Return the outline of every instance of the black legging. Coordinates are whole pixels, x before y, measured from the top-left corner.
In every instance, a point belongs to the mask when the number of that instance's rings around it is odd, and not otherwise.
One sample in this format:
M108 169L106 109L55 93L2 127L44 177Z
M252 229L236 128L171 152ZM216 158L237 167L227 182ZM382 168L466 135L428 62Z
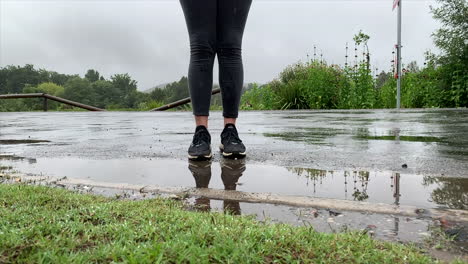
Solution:
M201 116L208 116L213 82L213 66L215 55L218 54L219 68L219 82L221 90L223 106L223 116L229 118L237 118L241 92L243 85L243 68L241 51L243 32L252 0L180 0L184 13L189 34L191 53L188 80L194 115Z

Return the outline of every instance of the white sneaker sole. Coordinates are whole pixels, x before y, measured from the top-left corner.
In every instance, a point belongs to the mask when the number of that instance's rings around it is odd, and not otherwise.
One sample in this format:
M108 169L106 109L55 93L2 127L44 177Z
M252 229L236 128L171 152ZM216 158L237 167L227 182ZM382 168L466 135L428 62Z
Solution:
M188 155L188 159L196 161L199 160L209 160L211 159L213 154L211 150L211 147L210 149L210 153L209 155L193 156L189 154Z
M208 160L212 158L212 154L209 155L197 156L188 155L188 158L191 160Z
M242 158L246 156L246 150L245 152L233 153L227 153L223 151L224 149L223 143L222 145L221 143L219 147L221 151L223 156L226 157L240 157Z

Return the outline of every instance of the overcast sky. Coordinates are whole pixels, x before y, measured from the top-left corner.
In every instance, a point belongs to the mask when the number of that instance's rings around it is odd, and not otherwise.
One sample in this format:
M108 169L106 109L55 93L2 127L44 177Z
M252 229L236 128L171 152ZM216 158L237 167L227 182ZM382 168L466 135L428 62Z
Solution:
M178 0L125 0L113 1L109 0L53 1L0 0L0 66L33 64L37 67L69 74L79 74L83 76L87 69L96 69L107 78L113 73L129 73L138 83L139 90L144 90L162 83L174 81L187 74L189 55L188 37L184 17ZM346 42L352 43L353 36L361 29L370 36L371 63L380 70L391 68L392 48L396 42L396 11L392 13L392 0L296 0L253 0L244 36L243 49L246 82L266 82L277 77L284 67L300 60L305 61L310 53L312 57L314 44L323 52L325 59L330 63L344 64ZM403 0L403 63L415 60L421 65L424 60L424 51L435 50L430 34L440 26L431 16L429 6L436 5L435 1Z

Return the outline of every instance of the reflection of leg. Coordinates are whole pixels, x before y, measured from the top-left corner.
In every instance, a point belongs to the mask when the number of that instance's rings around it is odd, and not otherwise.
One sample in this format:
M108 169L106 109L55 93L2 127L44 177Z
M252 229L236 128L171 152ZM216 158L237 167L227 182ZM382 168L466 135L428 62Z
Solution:
M196 188L208 188L209 183L211 178L211 161L189 161L189 165L188 167L192 174L195 180L196 184Z
M238 201L228 200L224 200L223 204L224 212L228 214L237 215L241 215L241 210L240 205Z
M189 165L188 167L192 174L195 180L196 188L208 188L211 177L211 161L189 161ZM210 199L203 197L199 197L201 198L196 198L195 203L195 207L200 211L211 211L210 203Z
M396 217L394 219L394 230L395 236L398 236L399 232L399 219L400 218Z
M242 175L246 168L245 165L245 160L223 160L221 163L221 177L226 190L236 190L238 180ZM241 213L240 205L238 201L229 200L225 200L223 204L224 212L235 215L240 215Z
M195 207L197 211L207 212L211 210L210 201L210 199L202 197L195 199Z
M231 160L227 159L221 161L221 177L226 190L236 190L238 180L242 175L246 168L245 165L245 160Z

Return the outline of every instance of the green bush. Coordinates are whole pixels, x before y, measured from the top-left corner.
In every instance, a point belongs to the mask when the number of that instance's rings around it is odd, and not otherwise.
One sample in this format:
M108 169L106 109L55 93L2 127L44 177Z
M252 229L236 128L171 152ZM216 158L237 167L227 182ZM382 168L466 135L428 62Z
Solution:
M156 108L160 107L164 105L164 103L162 102L151 100L147 102L143 102L139 103L138 108L138 110L144 111L148 111L153 109Z
M419 108L442 107L445 105L446 92L441 88L440 75L440 71L432 67L428 67L419 72L414 73L410 72L405 74L402 79L401 102L401 106L405 108Z
M350 78L346 76L345 72L337 66L330 66L322 63L314 62L305 64L299 63L288 67L280 74L279 79L274 80L266 85L261 87L255 87L245 93L242 100L243 109L318 109L347 108L347 101L349 91L352 84Z
M248 89L243 95L241 99L241 109L246 110L266 110L279 109L280 107L279 100L277 96L272 89L272 83L263 86L259 86L255 83L252 88Z

